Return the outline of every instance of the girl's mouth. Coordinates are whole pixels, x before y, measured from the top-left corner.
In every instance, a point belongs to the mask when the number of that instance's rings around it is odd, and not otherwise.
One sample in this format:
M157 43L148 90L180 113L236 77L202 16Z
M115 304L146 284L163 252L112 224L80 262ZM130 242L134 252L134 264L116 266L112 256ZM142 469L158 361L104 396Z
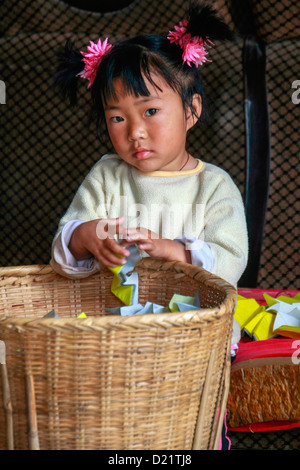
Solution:
M136 159L140 160L148 158L151 154L152 152L149 150L142 148L138 148L133 154L133 155Z

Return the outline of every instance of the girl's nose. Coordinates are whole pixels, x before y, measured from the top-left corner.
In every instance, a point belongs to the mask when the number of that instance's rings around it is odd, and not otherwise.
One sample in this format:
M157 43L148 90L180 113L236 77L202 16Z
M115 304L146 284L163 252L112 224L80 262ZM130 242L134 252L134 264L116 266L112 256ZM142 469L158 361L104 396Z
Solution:
M128 138L130 142L138 141L141 139L145 139L146 135L146 131L145 127L142 122L138 121L136 122L132 122L129 127L128 132Z

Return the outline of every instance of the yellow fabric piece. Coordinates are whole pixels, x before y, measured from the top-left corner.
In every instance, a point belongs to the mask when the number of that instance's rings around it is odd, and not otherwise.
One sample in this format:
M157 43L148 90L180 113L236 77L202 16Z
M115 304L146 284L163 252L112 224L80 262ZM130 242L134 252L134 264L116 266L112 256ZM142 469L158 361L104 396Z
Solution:
M177 304L177 302L180 302L192 305L194 305L195 298L194 297L179 295L181 294L174 294L171 299L169 303L169 308L171 312L176 312L179 310Z
M300 338L300 327L291 326L287 325L283 325L278 328L274 330L274 334L291 338Z
M240 295L238 295L237 303L234 318L240 325L241 329L256 340L263 340L271 338L277 335L280 335L292 338L300 338L300 326L296 326L292 324L282 324L276 329L276 322L278 322L280 315L284 314L284 318L287 323L289 322L289 313L293 314L292 312L293 308L291 304L296 304L300 302L300 293L295 295L294 298L282 295L274 298L264 292L264 297L267 304L266 306L262 306L254 299L248 299ZM286 309L287 305L291 305L290 311Z
M283 336L288 338L295 339L299 339L300 337L300 331L295 331L295 327L290 327L287 325L285 325L281 327L275 330L274 329L274 334Z
M248 299L240 295L238 295L234 318L240 325L242 331L248 323L255 317L255 315L261 311L261 307L255 299Z
M262 312L263 314L259 322L258 323L254 328L253 332L253 336L255 340L265 340L273 337L276 335L273 331L273 327L275 319L275 315L269 312Z
M108 267L109 270L114 273L114 275L111 286L111 292L118 298L127 306L137 303L138 281L137 274L129 274L129 272L133 270L136 263L140 257L140 254L137 245L132 245L128 248L131 254L127 259L126 264L113 267ZM117 254L118 257L125 258L121 255Z
M117 297L126 305L131 305L132 303L132 298L134 286L130 285L126 286L121 285L121 281L117 275L116 274L113 278L111 286L111 292Z
M298 302L300 302L300 294L297 294L293 297L284 296L284 295L279 296L275 299L270 296L269 295L264 293L264 297L269 307L270 306L271 306L279 302L277 301L280 300L286 303L290 304Z
M275 328L274 333L291 338L300 338L300 320L299 315L300 297L300 293L293 296L295 297L279 296L276 300L278 301L272 304L270 308L274 307L273 308L277 315L277 320L275 324ZM288 304L291 308L286 308Z
M124 265L119 265L115 267L108 267L109 270L115 274L118 274L122 268L123 266Z
M245 332L251 336L252 336L255 328L262 319L265 313L265 308L263 307L261 307L260 311L257 311L256 315L246 324L244 328Z

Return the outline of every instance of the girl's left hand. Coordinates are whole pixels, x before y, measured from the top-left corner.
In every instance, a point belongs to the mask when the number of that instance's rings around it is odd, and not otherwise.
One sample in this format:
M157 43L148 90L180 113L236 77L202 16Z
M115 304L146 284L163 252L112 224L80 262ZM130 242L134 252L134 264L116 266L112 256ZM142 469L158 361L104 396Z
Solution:
M121 243L124 247L135 244L142 250L148 253L152 258L162 258L169 261L182 261L190 263L191 260L189 251L185 249L185 246L175 241L162 237L146 228L139 227L135 228L127 228L124 238Z

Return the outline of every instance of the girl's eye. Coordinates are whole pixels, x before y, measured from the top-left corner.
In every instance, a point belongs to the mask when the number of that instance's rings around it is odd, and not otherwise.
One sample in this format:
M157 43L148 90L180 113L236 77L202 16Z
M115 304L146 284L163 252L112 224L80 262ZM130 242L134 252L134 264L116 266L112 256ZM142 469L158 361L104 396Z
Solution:
M148 116L152 116L158 112L158 109L154 108L151 108L147 110L145 114Z
M111 121L116 123L121 122L124 120L122 117L118 116L115 116L111 118Z

